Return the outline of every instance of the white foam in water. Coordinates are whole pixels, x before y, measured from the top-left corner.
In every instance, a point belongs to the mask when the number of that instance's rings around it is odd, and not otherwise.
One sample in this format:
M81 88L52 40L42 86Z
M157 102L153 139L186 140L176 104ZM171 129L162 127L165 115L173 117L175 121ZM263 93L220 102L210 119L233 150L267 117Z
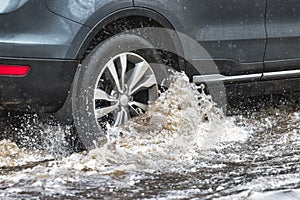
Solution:
M202 151L213 148L225 142L238 141L244 142L248 136L246 132L235 125L232 118L225 117L220 109L218 109L208 96L199 93L189 82L187 77L182 73L176 73L172 79L173 81L168 90L162 94L146 113L139 117L133 119L121 127L109 129L107 137L109 141L103 147L99 147L88 152L79 153L75 153L65 158L58 160L49 162L46 166L38 166L20 171L10 175L0 175L0 180L12 181L16 182L25 177L35 180L33 187L37 187L41 180L47 179L47 184L60 185L64 183L76 182L80 180L77 175L79 173L87 176L96 174L111 175L117 175L134 171L146 170L155 171L166 171L175 170L179 168L184 168L188 165L192 166L198 159ZM0 144L0 167L5 167L16 166L21 163L24 163L30 154L21 150L14 144L4 140Z
M292 200L298 200L300 195L300 189L288 190L290 189L286 190L283 190L267 192L263 192L247 191L241 192L240 194L232 195L228 197L226 197L216 198L219 200L244 200L242 199L249 200Z
M26 164L40 161L49 159L53 158L49 155L46 156L37 151L33 152L32 151L30 152L18 147L16 144L8 140L3 140L1 141L0 142L0 167L12 167L21 166Z
M93 150L88 155L94 157L99 155L101 160L105 162L138 164L156 169L157 168L161 169L165 167L169 167L171 163L186 163L186 161L192 162L196 160L199 153L204 150L215 147L219 143L233 141L243 141L247 138L247 134L233 123L233 119L225 118L220 109L218 109L208 96L200 94L197 90L192 87L185 75L181 73L176 73L173 78L173 82L167 92L163 93L155 103L150 108L148 112L141 116L132 120L124 126L109 130L108 138L108 142L104 147Z
M222 111L215 106L208 96L199 93L189 82L187 76L182 73L176 73L172 79L173 81L168 90L160 96L157 100L144 115L133 119L122 127L109 129L107 144L102 147L97 148L85 154L74 154L59 162L59 165L65 165L75 170L82 170L88 168L91 170L102 170L104 166L108 166L115 165L118 169L121 165L138 166L142 166L153 169L162 169L170 166L170 164L186 163L186 161L192 162L196 160L199 153L204 150L214 147L222 142L237 141L243 141L247 138L247 134L233 123L233 119L223 116ZM3 151L6 158L15 157L14 152L20 153L20 150L13 144L2 141L1 145L10 145L11 147Z

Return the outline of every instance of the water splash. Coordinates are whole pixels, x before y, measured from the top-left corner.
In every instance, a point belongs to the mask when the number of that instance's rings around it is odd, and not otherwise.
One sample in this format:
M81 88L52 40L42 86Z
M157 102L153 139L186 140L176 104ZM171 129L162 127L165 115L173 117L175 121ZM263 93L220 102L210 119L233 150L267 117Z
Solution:
M28 151L23 148L20 148L14 143L9 140L4 140L0 141L0 169L5 169L23 166L29 164L35 163L46 160L49 160L54 159L52 158L54 157L49 154L45 154L41 151Z
M71 160L76 157L73 169L84 169L89 168L93 170L101 169L105 166L113 164L117 166L121 164L142 166L154 169L160 169L171 166L170 164L176 165L188 162L192 164L197 159L197 155L203 151L223 142L234 141L243 141L247 138L247 134L233 123L233 119L225 118L221 109L217 108L215 104L208 95L199 93L197 89L190 84L187 76L182 73L175 73L172 78L172 82L168 90L162 94L146 113L139 117L133 119L121 127L108 129L108 142L102 147L97 148L85 154L75 154L63 160L70 165ZM50 131L46 129L42 134L51 136ZM65 134L55 134L59 136ZM78 163L82 163L80 168ZM60 130L55 132L61 133Z
M234 124L233 119L225 118L221 109L217 108L215 104L208 95L199 93L197 89L190 84L186 75L182 73L176 73L172 78L172 83L167 91L161 95L145 114L130 121L126 124L120 127L108 130L108 142L104 147L96 149L88 153L93 156L100 155L101 160L117 163L131 163L141 165L160 170L164 168L170 169L170 164L180 166L188 161L191 165L196 161L199 153L204 150L212 148L221 143L232 141L244 141L248 138L246 132Z
M46 193L53 194L64 192L68 190L65 185L76 184L88 179L82 177L91 177L98 176L102 177L96 181L100 182L108 176L113 178L114 185L122 176L121 186L124 182L134 185L142 179L140 172L144 173L165 172L163 173L176 172L182 172L195 167L207 150L221 147L228 142L244 142L248 137L247 132L234 124L234 118L225 117L221 109L217 108L215 104L208 95L199 93L195 87L189 83L188 78L182 73L175 73L172 79L172 83L167 91L162 94L146 113L139 117L133 119L123 126L116 128L110 128L107 135L107 142L104 146L96 148L88 152L75 153L67 157L50 161L43 163L39 163L33 167L21 169L12 167L22 165L22 159L28 158L28 155L38 155L39 158L43 157L45 152L41 153L26 151L17 147L16 145L5 140L0 143L0 148L4 149L3 159L11 159L10 163L6 162L2 162L2 169L7 168L11 171L10 175L6 174L0 176L0 184L5 185L17 185L24 179L32 184L28 186L20 186L20 191L27 191L36 192L48 188ZM6 189L4 194L12 194L15 190L11 191ZM46 130L46 136L52 136L50 128L48 133ZM24 160L31 163L31 159ZM60 131L54 130L57 132L61 135Z

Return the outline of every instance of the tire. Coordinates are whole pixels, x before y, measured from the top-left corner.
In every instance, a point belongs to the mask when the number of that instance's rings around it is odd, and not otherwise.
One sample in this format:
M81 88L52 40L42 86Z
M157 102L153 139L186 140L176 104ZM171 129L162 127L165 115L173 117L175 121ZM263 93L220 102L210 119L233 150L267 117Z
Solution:
M160 65L154 64L159 62L159 57L151 44L141 37L133 34L127 34L123 33L108 39L99 45L86 57L76 75L76 79L73 86L72 97L72 113L78 136L86 148L90 149L95 147L95 142L99 145L105 143L106 139L107 123L111 126L117 126L124 123L131 118L136 116L146 111L149 104L153 102L158 96L160 84L168 75L168 69Z

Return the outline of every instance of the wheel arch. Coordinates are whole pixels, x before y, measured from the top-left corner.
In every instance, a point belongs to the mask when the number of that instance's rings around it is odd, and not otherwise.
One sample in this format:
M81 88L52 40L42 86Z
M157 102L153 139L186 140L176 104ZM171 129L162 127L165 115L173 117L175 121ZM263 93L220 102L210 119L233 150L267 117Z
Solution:
M149 22L149 27L159 27L168 29L176 31L174 27L168 19L159 13L153 10L141 7L131 7L129 8L125 8L112 13L104 18L95 21L95 16L91 19L87 21L87 24L92 24L93 21L94 24L91 28L90 32L85 36L78 49L76 55L76 60L83 60L90 51L95 47L106 39L112 36L120 33L127 30L138 28L142 28L144 24L138 24L132 27L128 26L127 22L131 20L139 20L146 23ZM183 55L183 49L179 38L175 33L175 36L169 35L170 39L174 41L176 51L180 51L180 55ZM114 24L118 27L113 27L112 33L107 34L107 27ZM183 68L179 70L184 70Z

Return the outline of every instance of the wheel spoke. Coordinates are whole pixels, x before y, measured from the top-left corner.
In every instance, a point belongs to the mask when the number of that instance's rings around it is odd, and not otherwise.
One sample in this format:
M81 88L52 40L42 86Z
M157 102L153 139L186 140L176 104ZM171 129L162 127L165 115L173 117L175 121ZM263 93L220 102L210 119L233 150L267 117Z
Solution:
M95 96L94 94L95 100L103 100L112 102L116 102L119 101L115 99L108 94L104 91L100 89L95 89Z
M108 68L113 78L117 88L119 91L120 92L122 92L122 90L120 86L120 82L118 76L115 65L113 61L110 61L108 64Z
M115 127L120 125L122 122L122 115L123 115L122 111L121 111L117 113L117 116L115 122L113 126Z
M129 90L130 93L136 85L142 78L148 69L149 67L148 63L144 62L139 62L141 63L137 63L134 69L128 82Z
M133 105L134 105L140 108L145 111L149 110L148 109L148 105L146 104L145 104L135 101L131 102L129 104L133 109Z
M129 112L127 108L123 108L123 123L127 122L130 118L130 116Z
M122 124L127 122L130 118L130 116L129 112L126 108L122 107L120 112L118 112L114 125L114 126L118 126Z
M125 84L125 75L127 67L127 54L123 54L120 56L121 70L122 68L121 81L122 86L121 84L121 86L124 90Z
M107 107L105 107L98 109L95 110L96 118L98 119L103 117L110 113L118 108L119 105L117 104Z
M156 83L157 85L157 82L155 77L152 73L151 75L147 76L145 80L139 84L130 92L130 95L132 95L144 88L149 88L155 85Z
M129 105L132 110L134 111L137 116L141 114L138 110L131 105Z

